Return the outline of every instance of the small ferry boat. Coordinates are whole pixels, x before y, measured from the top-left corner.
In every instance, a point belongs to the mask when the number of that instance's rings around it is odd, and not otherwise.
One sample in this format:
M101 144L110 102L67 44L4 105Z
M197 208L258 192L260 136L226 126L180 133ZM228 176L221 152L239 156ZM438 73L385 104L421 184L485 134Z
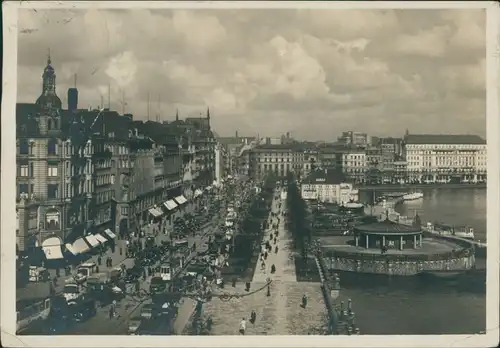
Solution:
M390 192L388 193L384 193L384 195L388 198L399 198L404 196L408 194L405 192Z
M467 271L463 270L452 271L444 270L435 270L433 271L425 271L421 273L421 275L426 276L437 277L435 278L450 279L455 278L463 274Z
M417 200L423 198L423 193L421 192L412 192L414 193L409 193L402 196L402 199L405 201Z
M465 225L457 226L448 225L440 223L436 223L432 224L433 223L427 222L427 228L432 232L436 233L440 235L449 236L454 236L467 239L474 240L475 235L474 234L474 229L471 227Z

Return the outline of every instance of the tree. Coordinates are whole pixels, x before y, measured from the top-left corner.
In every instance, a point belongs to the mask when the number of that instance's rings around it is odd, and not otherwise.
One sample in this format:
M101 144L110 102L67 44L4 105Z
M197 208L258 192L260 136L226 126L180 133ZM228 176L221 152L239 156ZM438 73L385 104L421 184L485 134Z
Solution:
M310 223L307 218L306 202L301 198L300 190L295 179L291 174L287 178L288 187L287 188L287 202L289 219L288 221L290 230L293 236L295 250L300 252L304 261L307 259L307 245L311 239L311 228Z

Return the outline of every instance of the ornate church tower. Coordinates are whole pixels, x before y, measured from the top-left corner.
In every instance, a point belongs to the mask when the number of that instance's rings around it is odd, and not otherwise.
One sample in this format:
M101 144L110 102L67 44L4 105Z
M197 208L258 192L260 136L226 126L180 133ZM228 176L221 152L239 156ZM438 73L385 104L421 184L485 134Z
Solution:
M47 135L50 133L57 133L61 128L61 113L62 103L56 92L56 75L51 63L50 50L47 61L47 65L44 70L42 77L42 92L36 102L38 113L40 133L42 135Z

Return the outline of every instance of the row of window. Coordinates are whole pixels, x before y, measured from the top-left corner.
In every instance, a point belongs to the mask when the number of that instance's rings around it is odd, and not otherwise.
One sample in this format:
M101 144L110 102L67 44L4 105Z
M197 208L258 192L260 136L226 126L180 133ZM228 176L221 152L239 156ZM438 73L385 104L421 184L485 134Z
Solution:
M482 149L486 148L486 144L477 145L473 144L420 144L407 144L406 147L408 149L418 149L422 150L427 149L435 149L433 150L442 149Z
M36 144L25 139L21 139L19 142L19 154L22 155L34 155L34 151ZM53 139L48 140L47 149L47 154L50 155L57 155L57 141Z
M96 204L101 204L107 202L115 197L115 191L113 190L106 190L108 191L98 192L96 195Z
M59 149L61 146L64 155L68 156L72 155L74 151L74 147L70 144L66 142L59 146L56 139L49 139L47 145L47 155L59 155ZM28 155L33 156L35 153L36 143L32 141L31 142L25 139L21 139L19 142L19 146L18 150L20 155ZM79 151L81 155L89 155L93 153L93 148L91 144L92 143L88 143L83 150Z
M113 174L101 174L103 175L98 175L96 179L96 185L100 186L101 185L115 184L115 175Z
M348 167L363 167L367 164L364 162L345 162L344 161L343 166Z
M21 177L34 177L34 163L29 163L29 165L27 164L23 164L18 167L18 173L17 175ZM57 177L58 175L58 166L54 164L54 165L49 164L47 168L47 176L50 177Z

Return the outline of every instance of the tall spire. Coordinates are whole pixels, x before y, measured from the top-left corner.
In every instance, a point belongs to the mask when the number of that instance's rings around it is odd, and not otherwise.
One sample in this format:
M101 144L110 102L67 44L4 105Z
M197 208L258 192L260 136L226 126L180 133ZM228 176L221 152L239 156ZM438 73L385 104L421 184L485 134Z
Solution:
M36 104L44 108L53 108L60 109L62 105L61 100L57 97L56 90L56 76L55 71L51 64L50 48L49 47L47 57L47 64L43 70L42 79L42 92L40 96L37 100Z
M176 121L179 121L179 112L177 107L176 112Z
M206 116L209 121L210 119L210 111L208 106L207 108L207 112Z

